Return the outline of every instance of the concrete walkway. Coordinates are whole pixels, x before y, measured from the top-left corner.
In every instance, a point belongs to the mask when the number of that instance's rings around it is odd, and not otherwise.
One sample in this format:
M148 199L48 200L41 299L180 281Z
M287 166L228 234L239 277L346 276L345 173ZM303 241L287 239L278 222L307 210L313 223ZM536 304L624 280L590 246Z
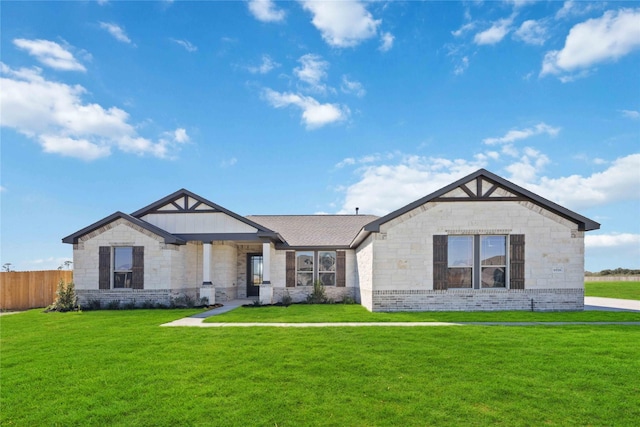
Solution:
M227 327L292 327L296 328L305 327L353 327L376 326L399 327L456 326L472 325L495 326L555 326L578 325L617 325L640 326L640 322L457 322L453 323L449 322L342 322L320 323L258 323L254 322L240 323L203 323L205 318L225 313L243 305L252 304L254 300L246 299L227 301L222 307L221 307L161 325L168 327L212 327L216 328ZM585 297L585 310L616 311L640 311L640 301L594 297Z
M612 311L640 311L640 301L634 300L619 299L599 297L585 297L585 310Z

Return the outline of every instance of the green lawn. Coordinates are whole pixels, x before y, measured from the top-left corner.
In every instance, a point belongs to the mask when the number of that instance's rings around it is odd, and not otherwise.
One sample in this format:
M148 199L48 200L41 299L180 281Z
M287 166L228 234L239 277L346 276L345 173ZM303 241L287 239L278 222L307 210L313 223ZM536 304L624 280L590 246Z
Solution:
M585 282L585 296L591 296L604 297L625 299L640 300L640 281L632 282L620 281L618 282Z
M497 322L543 322L572 321L640 321L640 312L617 312L595 311L569 312L526 312L522 311L482 312L423 312L371 313L359 304L348 305L342 304L320 305L296 304L287 307L279 306L257 307L240 307L227 313L207 318L205 322L211 323L270 322L312 323L323 322Z
M355 328L162 328L157 325L197 312L192 310L101 311L63 314L32 311L0 318L0 425L236 426L350 426L501 425L505 426L636 425L640 415L640 345L640 326L497 327L474 326L418 328L367 327Z

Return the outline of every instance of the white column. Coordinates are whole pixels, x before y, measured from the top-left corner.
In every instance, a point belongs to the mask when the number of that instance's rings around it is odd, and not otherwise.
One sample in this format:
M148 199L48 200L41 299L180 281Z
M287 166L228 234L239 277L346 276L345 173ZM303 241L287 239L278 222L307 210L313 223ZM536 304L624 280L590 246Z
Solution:
M263 248L262 252L263 260L263 284L271 284L270 277L270 252L271 244L268 242L263 243Z
M260 286L260 292L259 299L262 304L273 304L273 288L271 284L270 277L270 250L271 246L269 242L265 242L267 243L263 243L262 258L263 259L262 274L263 278L262 283Z
M202 274L203 280L203 285L212 285L211 278L211 255L212 245L209 241L209 243L203 243L203 270Z

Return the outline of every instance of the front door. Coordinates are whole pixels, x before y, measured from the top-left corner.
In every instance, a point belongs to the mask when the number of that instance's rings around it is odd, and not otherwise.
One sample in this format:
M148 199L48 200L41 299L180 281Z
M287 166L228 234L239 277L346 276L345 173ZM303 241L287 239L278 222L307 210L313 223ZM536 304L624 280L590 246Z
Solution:
M263 258L262 254L247 254L247 297L259 296L259 287L263 280Z

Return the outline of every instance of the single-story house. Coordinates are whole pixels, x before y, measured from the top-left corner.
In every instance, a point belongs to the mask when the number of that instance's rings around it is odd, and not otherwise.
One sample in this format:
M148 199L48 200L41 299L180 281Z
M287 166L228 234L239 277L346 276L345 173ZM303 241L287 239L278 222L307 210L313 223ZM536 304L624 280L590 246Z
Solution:
M584 282L584 232L600 228L600 224L541 197L486 170L481 169L439 190L382 217L367 215L270 215L241 216L183 188L130 214L117 212L64 238L63 242L73 244L74 280L81 303L94 300L141 304L149 302L169 304L172 298L186 295L195 299L206 297L210 303L239 298L259 298L262 303L278 303L287 294L295 301L304 301L317 280L323 283L328 297L338 301L350 297L372 311L487 310L583 310Z

